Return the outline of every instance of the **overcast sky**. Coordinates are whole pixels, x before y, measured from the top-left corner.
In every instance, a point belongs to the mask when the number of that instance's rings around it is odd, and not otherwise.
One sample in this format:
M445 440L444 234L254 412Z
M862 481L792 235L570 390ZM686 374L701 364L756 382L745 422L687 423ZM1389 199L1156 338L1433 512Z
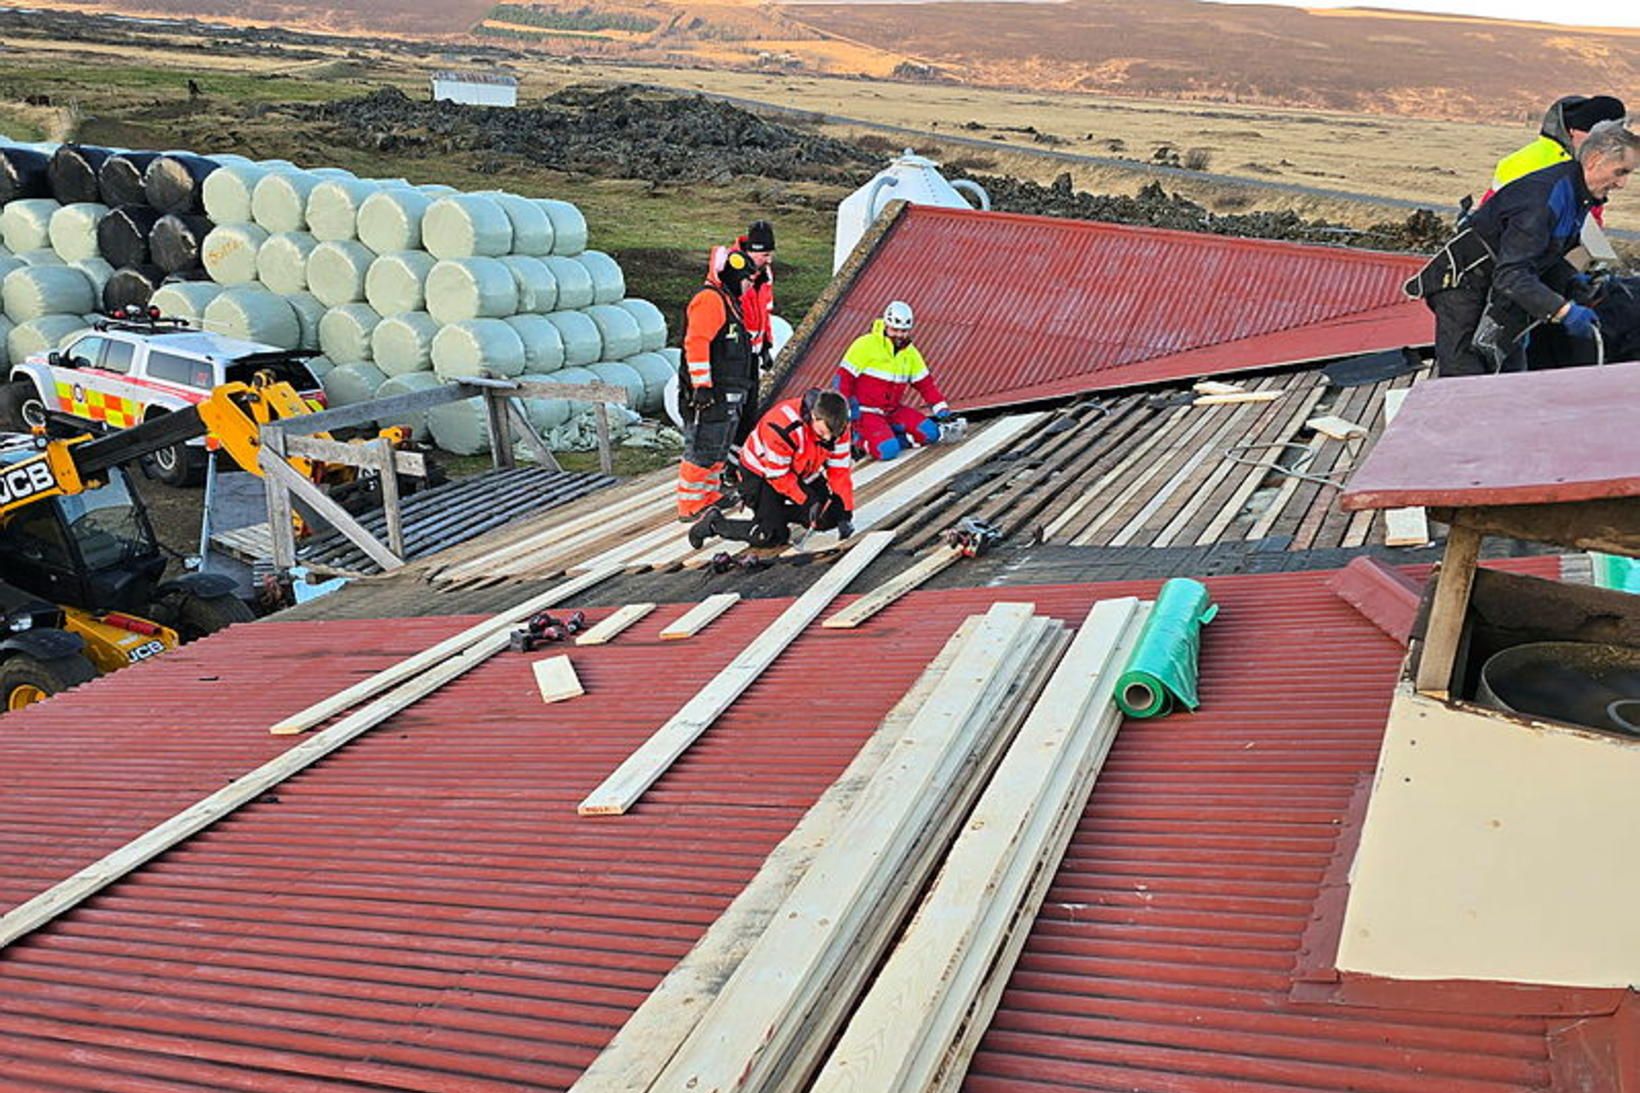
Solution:
M1385 0L1363 3L1359 0L1212 0L1221 3L1272 3L1284 6L1310 8L1368 7L1417 12L1433 12L1482 16L1503 19L1558 23L1571 25L1640 28L1640 4L1633 0L1579 0L1575 3L1563 5L1564 11L1558 11L1536 0Z

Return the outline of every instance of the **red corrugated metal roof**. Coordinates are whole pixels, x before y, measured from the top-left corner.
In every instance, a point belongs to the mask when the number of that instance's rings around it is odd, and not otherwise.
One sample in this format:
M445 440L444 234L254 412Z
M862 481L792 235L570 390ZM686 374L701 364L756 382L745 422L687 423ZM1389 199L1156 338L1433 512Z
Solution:
M1076 622L1098 596L1154 592L1147 583L942 591L911 595L858 631L809 631L625 818L579 819L574 804L787 604L747 600L713 625L712 641L659 642L675 611L661 610L609 646L569 650L589 697L545 707L538 701L525 655L504 654L0 953L0 1087L109 1090L564 1089L754 872L965 615L1008 597ZM1544 1022L1295 1004L1287 998L1298 949L1355 780L1373 770L1400 648L1326 588L1327 572L1210 580L1223 609L1205 640L1200 714L1125 725L968 1083L973 1090L1359 1090L1473 1093L1542 1088L1546 1080ZM461 619L246 625L0 721L7 776L0 783L0 906L12 906L289 744L264 733L266 723L464 625ZM841 691L828 665L871 663Z
M784 385L787 390L827 384L852 339L865 332L890 299L907 299L917 315L917 340L947 397L960 409L978 409L1112 388L1282 365L1431 342L1434 322L1425 306L1402 295L1400 286L1423 262L1412 256L1061 219L909 205L887 233L852 286L838 300Z

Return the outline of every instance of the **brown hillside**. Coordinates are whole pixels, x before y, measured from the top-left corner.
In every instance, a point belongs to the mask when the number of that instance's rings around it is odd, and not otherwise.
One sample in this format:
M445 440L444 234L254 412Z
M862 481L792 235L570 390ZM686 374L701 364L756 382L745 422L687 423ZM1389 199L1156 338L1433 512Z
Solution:
M415 35L444 35L465 33L494 6L494 0L67 0L47 0L41 7L274 25L292 30L323 31L358 34Z

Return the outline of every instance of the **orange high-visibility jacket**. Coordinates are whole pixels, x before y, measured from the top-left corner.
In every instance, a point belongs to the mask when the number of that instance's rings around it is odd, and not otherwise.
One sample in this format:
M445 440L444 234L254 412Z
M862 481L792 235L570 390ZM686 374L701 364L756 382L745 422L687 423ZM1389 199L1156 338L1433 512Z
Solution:
M850 512L854 507L849 430L845 428L840 436L828 444L820 440L803 417L800 399L786 399L775 404L760 420L756 428L741 449L741 469L757 475L792 501L802 505L807 499L801 484L823 473L831 490Z

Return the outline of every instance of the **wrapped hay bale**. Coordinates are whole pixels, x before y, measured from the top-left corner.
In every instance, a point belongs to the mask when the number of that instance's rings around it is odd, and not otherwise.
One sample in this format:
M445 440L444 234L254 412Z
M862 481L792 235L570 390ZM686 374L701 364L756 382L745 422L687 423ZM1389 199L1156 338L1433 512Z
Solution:
M552 254L567 256L578 254L585 249L588 237L586 220L578 208L569 202L547 198L534 199L546 213L552 225L554 236Z
M627 358L625 363L636 371L644 382L644 400L641 406L635 404L634 408L646 413L654 413L662 409L665 387L676 374L676 366L661 353L646 351Z
M270 158L251 161L268 172L279 171L295 171L300 169L297 165L288 159L276 158Z
M0 204L7 204L19 200L45 198L51 195L48 171L50 156L37 150L15 146L0 146Z
M426 310L441 323L450 323L479 318L500 318L514 314L517 309L517 288L512 274L506 265L494 258L472 257L438 261L428 273L425 288Z
M382 318L366 303L352 303L329 309L319 323L320 351L338 366L372 359L372 332Z
M415 373L428 373L433 369L432 354L433 342L441 327L426 311L415 311L384 317L371 333L373 362L389 377Z
M438 198L428 207L422 222L422 241L424 249L441 260L481 256L496 257L508 253L512 245L511 222L499 204L491 199L470 194L457 194Z
M33 198L10 201L0 212L0 231L6 247L15 253L50 247L49 227L52 217L62 206L53 198Z
M101 203L113 208L123 205L142 205L147 203L143 180L147 169L158 156L157 152L139 151L126 151L110 155L101 166L98 179Z
M398 395L416 393L444 386L442 381L430 371L413 371L390 376L377 390L375 397L383 399ZM410 428L413 440L419 443L426 443L432 439L429 427L427 409L397 414L397 420L385 424L390 425L401 424Z
M309 173L321 180L346 180L357 179L354 173L344 168L332 166L309 168Z
M156 266L148 265L119 266L105 283L102 292L102 308L109 313L121 312L131 307L144 308L148 306L154 293L162 286L167 275Z
M429 409L427 416L428 429L433 442L442 450L459 455L472 455L489 452L490 448L490 436L485 408L481 398L472 398L438 405Z
M15 325L0 311L0 368L7 368L13 362L10 356L9 345L10 335Z
M627 407L635 411L643 412L651 408L647 404L647 385L640 373L626 363L618 361L603 361L588 366L588 370L598 377L599 382L607 383L624 388L627 393Z
M96 310L97 302L91 279L82 271L64 265L54 266L28 267L11 271L0 284L0 300L7 315L15 324L54 314L72 314L76 316Z
M296 170L271 170L257 182L252 197L252 217L256 224L270 232L289 232L304 231L307 227L305 211L308 198L320 180L308 172Z
M542 315L529 314L509 317L502 320L514 329L524 346L526 371L533 374L543 374L555 371L564 365L564 350L562 340L557 327Z
M544 435L549 431L567 424L573 413L574 408L570 400L559 398L522 398L528 420L537 433ZM517 377L522 382L534 382L553 383L560 382L556 375L527 373Z
M435 198L417 189L394 188L379 191L367 197L359 207L356 218L356 234L358 239L379 254L418 250L422 247L422 224L427 210Z
M210 157L218 164L219 168L231 165L251 165L256 162L246 156L235 153L221 152L213 152Z
M156 223L150 236L150 251L153 263L168 272L178 273L200 267L205 240L215 228L212 222L202 215L182 214L170 214L163 217Z
M164 213L178 213L199 214L204 212L202 189L207 177L219 168L213 160L186 153L168 153L152 160L144 174L144 190L148 204Z
M373 365L366 361L334 366L321 380L328 408L337 408L368 401L376 397L376 393L386 381L386 377ZM370 428L377 423L361 423Z
M315 238L321 241L337 241L357 238L357 218L363 203L380 189L376 184L348 176L344 178L331 178L317 184L308 197L306 214L309 230Z
M162 214L146 205L135 204L114 207L100 219L97 225L98 252L116 268L149 264L151 260L149 239L152 231Z
M615 304L599 304L585 309L587 315L592 318L599 331L602 347L600 359L606 361L620 361L642 351L642 337L637 322L629 312Z
M558 292L556 279L544 261L535 257L510 254L499 259L512 273L518 292L517 310L521 313L544 314L557 309Z
M615 260L606 253L595 250L585 250L573 259L583 265L591 276L593 287L593 304L603 305L617 303L625 294L625 284L624 275Z
M114 269L107 261L97 256L71 261L68 266L85 274L92 284L95 298L100 306L103 290L108 280L112 277Z
M357 240L343 240L319 243L308 257L307 268L308 290L322 302L331 307L364 300L366 275L376 257L375 253Z
M257 279L257 255L269 237L268 232L255 223L219 224L209 232L201 247L201 263L211 278L221 284L229 286L249 284Z
M20 363L31 355L42 354L59 349L64 340L86 329L87 325L80 316L60 315L52 315L17 323L6 334L7 355L13 364Z
M324 378L337 366L321 355L315 355L305 359L304 364L308 370L319 383L322 390Z
M372 263L366 275L365 290L366 299L379 314L387 316L424 311L426 306L426 282L438 260L425 252L412 250L380 255Z
M433 340L432 355L434 370L442 379L450 380L487 374L500 377L521 375L525 368L525 348L517 332L502 319L480 318L460 321L443 326Z
M68 263L100 256L98 228L101 221L110 211L107 206L96 202L83 202L64 205L52 214L48 229L48 237L52 249Z
M224 287L210 281L175 281L160 286L153 294L149 301L149 306L158 308L163 316L184 319L192 326L202 328L204 313L210 302L224 291Z
M203 186L202 197L206 214L218 224L247 223L254 221L253 200L255 188L270 172L266 167L251 163L227 164L207 177Z
M594 363L602 359L602 339L596 324L591 317L580 311L557 311L544 316L557 327L564 347L564 358L566 367L577 367Z
M103 203L99 178L101 169L113 153L109 148L69 143L58 147L48 163L48 179L52 196L64 205L80 203Z
M557 288L556 311L578 310L593 305L596 293L591 274L587 268L573 258L554 255L543 260L553 277Z
M292 306L285 298L271 292L261 285L241 285L226 289L207 305L203 318L204 329L228 336L284 349L295 349L300 346L301 334L300 323Z
M303 232L282 232L269 235L256 251L256 278L272 291L284 295L307 291L307 263L318 242L313 235Z
M459 193L455 187L445 184L438 184L430 183L413 186L414 189L433 198Z
M49 247L20 251L13 256L27 266L59 266L68 264Z
M320 344L319 326L328 308L308 291L282 294L284 298L291 306L297 317L300 329L300 340L298 348L305 350L318 351Z
M639 328L642 352L657 352L665 346L667 331L665 317L659 308L650 301L638 298L628 298L617 301L617 305L632 315Z
M503 191L482 191L475 195L487 198L497 203L508 217L512 229L510 253L523 256L544 256L551 253L554 239L552 224L545 211L536 201Z

